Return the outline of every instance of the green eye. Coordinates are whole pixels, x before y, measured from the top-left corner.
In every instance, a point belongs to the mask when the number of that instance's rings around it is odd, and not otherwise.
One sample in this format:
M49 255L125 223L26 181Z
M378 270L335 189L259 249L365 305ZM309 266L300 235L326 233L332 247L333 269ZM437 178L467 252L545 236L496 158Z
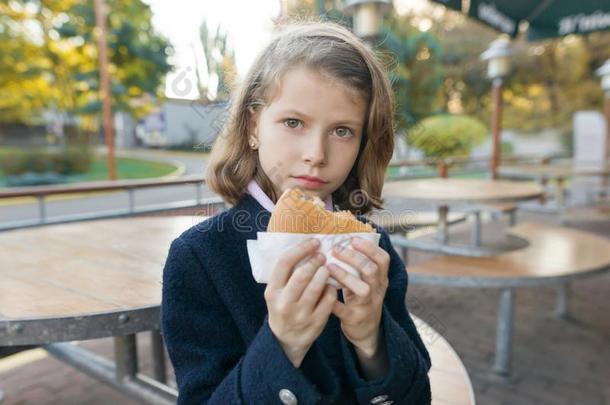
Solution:
M348 128L344 127L340 127L338 128L337 128L336 132L339 137L345 137L351 135L351 130Z
M299 124L300 124L300 120L294 119L288 119L284 121L284 124L290 128L298 128Z

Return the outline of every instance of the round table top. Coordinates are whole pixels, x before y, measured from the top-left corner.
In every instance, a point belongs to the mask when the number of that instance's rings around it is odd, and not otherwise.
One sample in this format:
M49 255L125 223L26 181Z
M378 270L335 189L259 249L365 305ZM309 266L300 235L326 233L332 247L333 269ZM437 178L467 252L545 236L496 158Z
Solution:
M601 176L610 175L610 166L601 166L587 165L585 166L561 164L539 164L535 165L501 166L498 169L499 174L503 176L511 176L534 179L538 178L549 179L562 179L573 176Z
M431 326L415 316L411 315L415 325L429 353L431 361L431 367L428 374L430 380L432 399L431 405L453 404L458 405L475 405L475 399L472 384L467 371L461 360L450 344L434 329Z
M161 300L162 270L171 242L184 231L205 218L184 215L183 217L136 217L62 224L0 232L0 328L10 326L8 339L15 342L34 342L45 337L33 335L44 334L50 342L63 336L89 338L113 335L112 321L121 316L124 331L140 327L131 313L138 310L149 311L152 317L157 313ZM78 326L83 318L90 318L96 330L80 330ZM70 324L76 329L67 330Z
M498 180L462 179L448 178L425 179L385 182L382 194L388 197L396 197L431 202L438 204L471 203L490 203L511 202L532 199L542 196L545 190L539 185L534 183Z
M510 229L509 234L528 242L526 247L492 256L472 257L443 255L409 266L410 282L416 284L434 284L461 287L489 287L493 288L528 287L543 285L555 285L581 278L603 274L610 271L610 239L585 231L553 225L546 225L538 223L521 223Z

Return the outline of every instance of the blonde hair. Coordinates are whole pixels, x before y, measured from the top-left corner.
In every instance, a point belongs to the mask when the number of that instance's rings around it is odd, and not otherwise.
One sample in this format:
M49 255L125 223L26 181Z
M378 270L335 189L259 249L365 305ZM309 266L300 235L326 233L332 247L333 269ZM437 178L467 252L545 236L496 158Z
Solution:
M290 25L279 32L258 56L248 72L243 82L232 94L230 112L219 136L213 146L206 175L206 181L210 189L233 206L242 198L247 185L253 177L274 203L278 199L271 181L261 168L257 151L250 149L249 140L251 125L251 111L255 111L269 102L285 71L298 66L312 68L337 80L362 95L368 107L360 149L354 165L344 183L332 193L333 203L343 210L348 210L355 214L366 214L373 208L383 208L381 194L387 166L391 158L394 146L393 111L393 99L390 83L379 57L345 27L329 22L308 22Z

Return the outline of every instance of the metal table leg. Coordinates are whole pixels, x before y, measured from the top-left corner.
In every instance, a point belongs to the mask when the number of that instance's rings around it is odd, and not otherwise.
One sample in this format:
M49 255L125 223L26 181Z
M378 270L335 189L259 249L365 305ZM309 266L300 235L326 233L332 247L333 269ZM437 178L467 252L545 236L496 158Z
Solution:
M164 345L162 336L159 330L151 330L151 343L153 366L153 377L158 381L162 383L166 383L166 367Z
M442 244L447 244L448 240L448 225L447 221L448 213L448 206L438 206L438 221L437 236L439 240Z
M481 211L475 211L474 214L474 223L472 233L471 245L474 247L480 247L481 245L481 226L482 228L481 219Z
M569 316L569 303L570 283L559 284L558 289L557 304L555 314L558 318L567 319Z
M509 226L513 226L516 225L517 221L517 211L518 210L514 209L509 212Z
M116 378L119 382L128 377L133 377L137 374L138 370L137 348L136 335L119 336L114 336L114 349L116 368Z
M138 366L137 360L135 335L114 337L115 353L115 363L103 357L77 346L67 343L55 343L43 345L44 349L58 359L99 380L135 399L140 400L143 404L160 405L175 405L178 395L176 390L147 376L137 373Z
M515 292L512 288L502 289L500 295L498 309L496 344L496 350L493 368L494 372L501 375L506 376L510 375L511 363L512 342L514 311L514 296Z

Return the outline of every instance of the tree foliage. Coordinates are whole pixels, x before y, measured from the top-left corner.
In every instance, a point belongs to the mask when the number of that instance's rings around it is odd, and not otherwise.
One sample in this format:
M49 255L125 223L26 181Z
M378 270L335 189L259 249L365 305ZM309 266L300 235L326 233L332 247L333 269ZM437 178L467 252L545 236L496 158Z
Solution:
M409 136L410 144L415 147L423 151L427 157L436 157L467 156L473 147L477 146L483 142L488 135L488 130L482 122L475 118L463 115L440 114L423 119L410 133Z
M226 32L222 32L222 27L219 25L214 33L209 28L205 19L200 26L199 34L199 38L203 51L205 62L205 67L199 65L196 70L197 81L197 85L201 101L206 102L211 101L213 96L218 100L227 100L236 78L236 68L234 51L229 47ZM204 82L200 70L205 70L207 79Z
M32 123L38 119L43 111L53 111L64 116L67 121L79 117L93 122L100 110L98 58L93 0L82 1L72 0L11 0L0 5L0 121ZM113 106L116 110L128 110L138 115L146 113L148 104L133 100L142 100L147 95L161 95L161 86L164 76L171 68L167 60L171 50L169 42L152 28L150 7L140 0L106 0L108 13L107 24L107 35Z

